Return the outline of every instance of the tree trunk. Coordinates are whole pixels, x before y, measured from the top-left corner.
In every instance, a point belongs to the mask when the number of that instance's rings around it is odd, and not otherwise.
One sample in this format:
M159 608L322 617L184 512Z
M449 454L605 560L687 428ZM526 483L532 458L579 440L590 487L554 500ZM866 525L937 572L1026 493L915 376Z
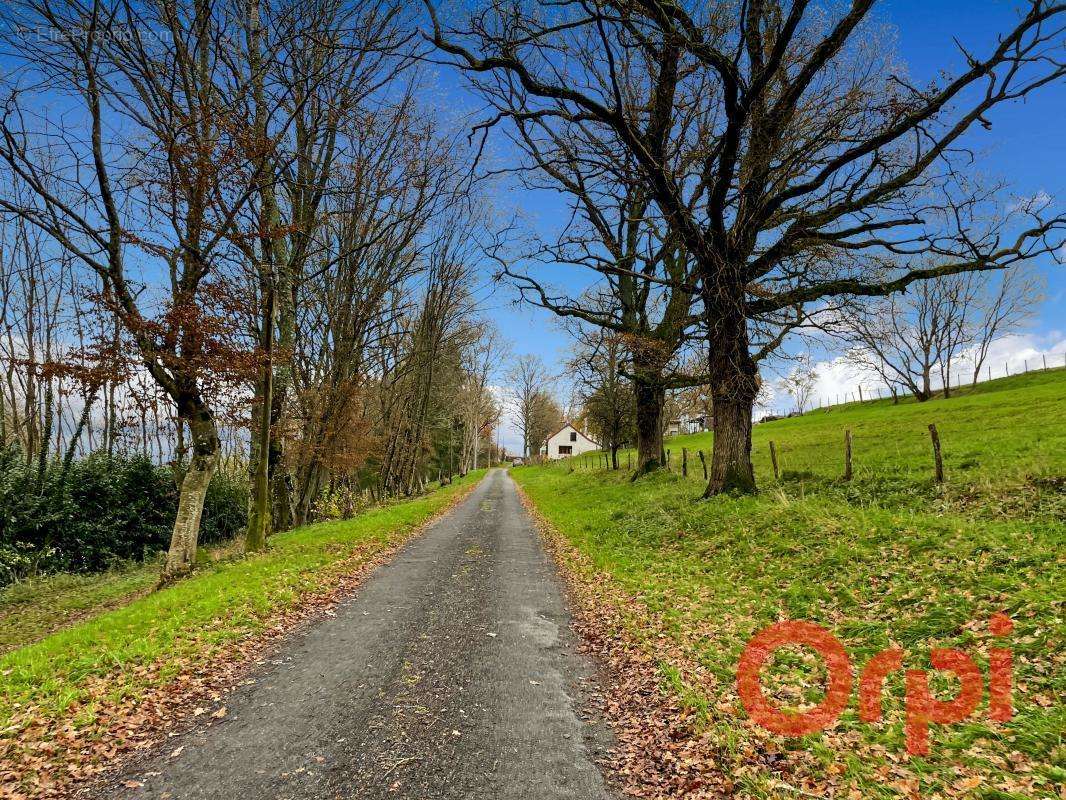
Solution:
M219 462L219 441L214 420L209 412L201 407L187 417L193 440L193 455L182 480L179 492L179 503L170 546L160 583L168 583L191 570L195 562L200 522L207 490Z
M708 323L710 385L714 410L712 459L709 479L704 498L732 491L751 493L757 489L751 459L751 439L753 408L759 385L758 370L749 350L747 323L744 313L743 297L737 298L715 293L704 297L704 309Z
M714 433L710 477L704 497L710 497L724 492L735 491L750 493L755 491L756 487L751 459L751 435L753 399L735 397L732 393L714 392L715 412L713 428Z
M259 420L258 428L253 430L253 435L257 438L258 446L254 448L255 458L246 538L246 551L254 552L265 550L267 537L271 529L273 513L272 509L269 467L272 440L271 431L273 384L272 344L275 312L273 288L265 287L260 344L263 349L263 362L260 379L258 412Z
M619 469L618 456L618 446L612 446L610 456L611 454L611 461L612 469L616 471Z
M662 386L638 378L634 378L637 444L637 466L633 479L663 467L662 455L663 451L662 418L665 401L665 391Z
M294 526L299 527L310 523L313 511L313 504L318 495L322 485L325 470L316 460L305 467L300 480L294 510Z
M279 258L277 265L277 285L274 297L277 320L277 343L271 358L273 365L270 424L273 434L270 438L270 458L269 463L271 490L274 497L273 510L273 530L287 530L293 526L292 477L285 465L285 415L292 379L292 352L296 337L296 315L293 291L292 266L287 258Z

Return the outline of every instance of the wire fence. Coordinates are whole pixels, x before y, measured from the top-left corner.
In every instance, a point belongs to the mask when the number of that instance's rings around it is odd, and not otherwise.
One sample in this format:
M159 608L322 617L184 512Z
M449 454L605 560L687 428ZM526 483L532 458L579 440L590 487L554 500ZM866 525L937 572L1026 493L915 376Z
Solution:
M900 458L928 475L938 484L946 483L944 460L941 448L941 435L935 423L923 422L917 429L897 432L896 449ZM830 451L823 450L823 443L807 442L804 449L816 448L818 452L803 455L801 463L796 463L800 454L787 442L769 438L758 446L764 452L762 465L775 481L785 476L786 472L812 474L826 471L827 464L823 463ZM572 471L612 470L633 471L636 460L634 449L628 445L618 450L616 463L606 450L583 453L550 462ZM668 441L664 451L666 469L686 477L707 480L711 450L683 446L676 441L671 448ZM1026 373L1062 370L1066 367L1066 352L1060 358L1057 354L1042 354L1033 359L1023 360L1020 368L1012 370L1009 362L1002 364L1002 373L990 365L982 366L982 380L966 382L950 387L954 390L969 388L975 384ZM823 477L832 477L849 483L855 475L853 461L854 445L859 443L858 436L854 440L851 428L842 428L840 432L838 457L830 457L834 464ZM892 397L885 387L866 388L857 386L853 395L836 403L823 404L810 410L858 402L875 402ZM888 469L888 463L879 463L877 468ZM872 443L868 440L861 443L868 449ZM941 392L943 387L936 387L935 392ZM972 464L962 463L967 468Z
M1022 364L1012 370L1010 361L1005 361L1000 364L986 363L976 375L971 371L966 371L970 378L949 384L949 391L1017 375L1066 368L1066 352L1059 354L1038 354L1028 359L1022 359ZM864 385L860 383L852 390L819 397L803 410L809 410L890 398L893 396L891 388L886 385ZM944 390L944 380L937 374L929 387L934 394L942 394ZM908 396L909 392L901 387L896 390L900 398Z
M770 463L764 465L776 483L790 475L805 478L826 478L849 484L856 476L854 438L851 428L843 428L839 446L840 462L820 442L814 445L818 450L819 470L817 474L810 463L796 463L796 453L785 443L771 438L758 446L760 450L764 449ZM910 446L906 455L910 472L925 472L938 486L947 482L940 432L935 422L922 425L921 433L927 436L925 453L928 460L918 457L923 455ZM712 450L676 445L672 448L665 448L663 468L684 478L693 478L707 483ZM633 449L618 452L617 466L608 452L596 451L548 462L549 466L563 466L570 472L617 471L632 473L635 462ZM880 463L875 469L889 470L888 464ZM871 469L867 466L865 477L870 477ZM827 470L829 460L835 465Z

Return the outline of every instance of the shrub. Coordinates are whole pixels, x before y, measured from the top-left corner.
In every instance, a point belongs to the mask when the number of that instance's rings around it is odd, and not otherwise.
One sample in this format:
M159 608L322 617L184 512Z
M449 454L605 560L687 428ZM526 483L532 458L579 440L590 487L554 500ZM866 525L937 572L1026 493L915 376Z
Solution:
M19 450L8 448L0 451L0 586L33 573L56 571L87 572L102 570L119 561L144 559L167 548L177 506L177 492L170 469L154 466L148 458L95 454L72 463L65 475L60 464L50 464L42 482L38 482L36 469L28 466ZM202 542L212 543L228 539L240 532L246 524L247 488L243 477L220 472L210 484L202 520Z
M208 488L201 520L200 542L204 544L212 544L228 540L242 534L246 530L249 495L248 481L245 474L219 470L214 476Z

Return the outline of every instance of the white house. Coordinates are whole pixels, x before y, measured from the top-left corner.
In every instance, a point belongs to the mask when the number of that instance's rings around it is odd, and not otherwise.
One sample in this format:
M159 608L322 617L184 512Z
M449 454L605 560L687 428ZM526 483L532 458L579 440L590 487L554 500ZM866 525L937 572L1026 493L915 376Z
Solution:
M547 438L546 454L549 459L555 460L601 449L599 444L577 429L571 423L567 423L559 430Z
M706 416L692 416L682 415L680 417L670 420L666 428L666 436L675 436L681 434L691 434L704 431L709 430L708 422Z

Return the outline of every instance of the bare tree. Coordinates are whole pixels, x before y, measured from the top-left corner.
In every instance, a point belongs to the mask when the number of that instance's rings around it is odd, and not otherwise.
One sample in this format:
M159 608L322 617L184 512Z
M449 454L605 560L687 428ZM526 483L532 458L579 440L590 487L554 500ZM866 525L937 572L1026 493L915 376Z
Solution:
M514 3L489 2L445 20L427 0L434 44L497 105L486 126L540 119L567 141L577 125L623 147L649 194L691 258L707 333L709 378L714 402L714 450L707 494L756 488L750 457L752 411L759 386L756 360L764 349L751 340L764 319L801 323L810 304L842 296L886 296L933 276L1002 268L1059 248L1063 218L1033 206L1004 213L995 191L976 185L966 177L970 158L961 141L999 104L1021 98L1066 75L1062 49L1064 4L1039 0L1024 1L1018 22L1002 32L983 55L964 50L965 69L922 86L912 84L870 18L875 0L860 0L830 9L804 1L713 4L690 2ZM937 257L936 267L912 267L888 257L919 252ZM677 173L678 151L700 149L703 155L689 172Z
M972 315L975 318L967 321L969 349L967 353L973 366L972 383L976 384L993 342L1017 330L1034 316L1043 298L1044 283L1039 276L1022 268L1016 268L1003 271L999 280L995 282L986 279L982 281Z
M577 389L581 401L583 416L591 432L610 453L612 468L618 470L618 451L621 446L634 438L636 406L633 388L622 373L623 363L628 354L619 336L596 330L578 342L570 366L578 382Z
M796 364L782 380L782 384L786 391L795 401L799 412L804 414L809 404L818 379L818 372L812 361L810 353L806 352L799 356Z
M974 300L972 283L967 275L952 275L924 281L908 292L865 304L856 304L841 317L839 328L844 340L852 346L847 357L857 365L878 374L889 386L902 387L921 403L934 396L933 376L939 370L944 387L950 380L950 363L959 358L967 340L967 318Z
M470 343L463 351L463 379L459 397L463 434L461 473L478 468L479 456L499 414L498 404L492 393L489 381L507 354L507 344L500 337L495 327L486 323L470 327L471 336Z
M165 5L27 0L6 7L17 25L7 39L20 66L9 77L10 91L0 123L0 158L32 195L32 203L0 197L0 208L37 226L100 279L103 298L133 340L145 369L175 405L178 417L191 433L193 455L183 471L178 511L163 579L179 576L194 564L200 518L207 487L219 462L220 441L212 397L223 383L241 381L247 361L209 299L232 256L235 220L252 193L242 175L240 154L246 121L232 114L234 101L250 88L246 78L237 84L225 78L223 14L198 1ZM34 101L44 92L60 92L80 103L85 125L55 124L39 114ZM19 30L56 30L62 35L29 39ZM50 142L44 159L39 143Z
M899 386L923 403L935 395L933 375L939 375L941 393L950 398L954 369L968 362L974 366L972 378L975 382L994 340L1014 330L1035 312L1041 296L1041 282L1018 266L996 274L981 272L937 277L924 282L906 293L863 305L851 304L831 326L851 347L849 358L860 366L877 374L895 392Z
M554 427L562 422L562 411L554 401L546 387L550 387L553 381L541 359L534 355L523 355L515 361L509 374L512 405L523 440L523 455L536 458L543 443Z
M632 381L636 407L637 476L663 467L662 420L666 391L701 380L680 370L678 357L699 322L693 308L692 261L664 219L622 148L600 139L595 131L574 124L565 137L544 118L516 116L513 141L526 160L514 168L526 188L563 190L572 202L568 223L553 240L546 241L531 229L521 238L519 258L500 259L503 272L516 283L524 299L569 321L595 326L625 344L626 354L619 368ZM521 268L515 264L567 264L598 277L596 285L576 297L549 285L533 267ZM511 105L516 87L506 81L482 88L498 108Z
M395 110L411 103L411 85L397 88L397 81L412 62L412 31L404 4L388 0L354 0L350 2L316 2L309 8L299 4L262 5L257 1L248 5L247 65L236 65L253 75L253 88L244 98L245 117L254 121L255 135L250 137L247 157L259 177L249 227L259 235L238 240L246 257L258 274L261 316L256 337L263 355L252 406L257 409L248 467L253 477L249 532L257 547L265 545L265 534L273 524L284 529L292 523L291 477L283 469L283 436L272 434L284 427L292 385L292 358L297 330L297 305L308 270L319 268L320 233L330 209L328 194L336 189L336 176L359 154L362 144L353 137L377 142L382 125L375 117L411 122ZM292 107L292 119L272 113L275 107Z

